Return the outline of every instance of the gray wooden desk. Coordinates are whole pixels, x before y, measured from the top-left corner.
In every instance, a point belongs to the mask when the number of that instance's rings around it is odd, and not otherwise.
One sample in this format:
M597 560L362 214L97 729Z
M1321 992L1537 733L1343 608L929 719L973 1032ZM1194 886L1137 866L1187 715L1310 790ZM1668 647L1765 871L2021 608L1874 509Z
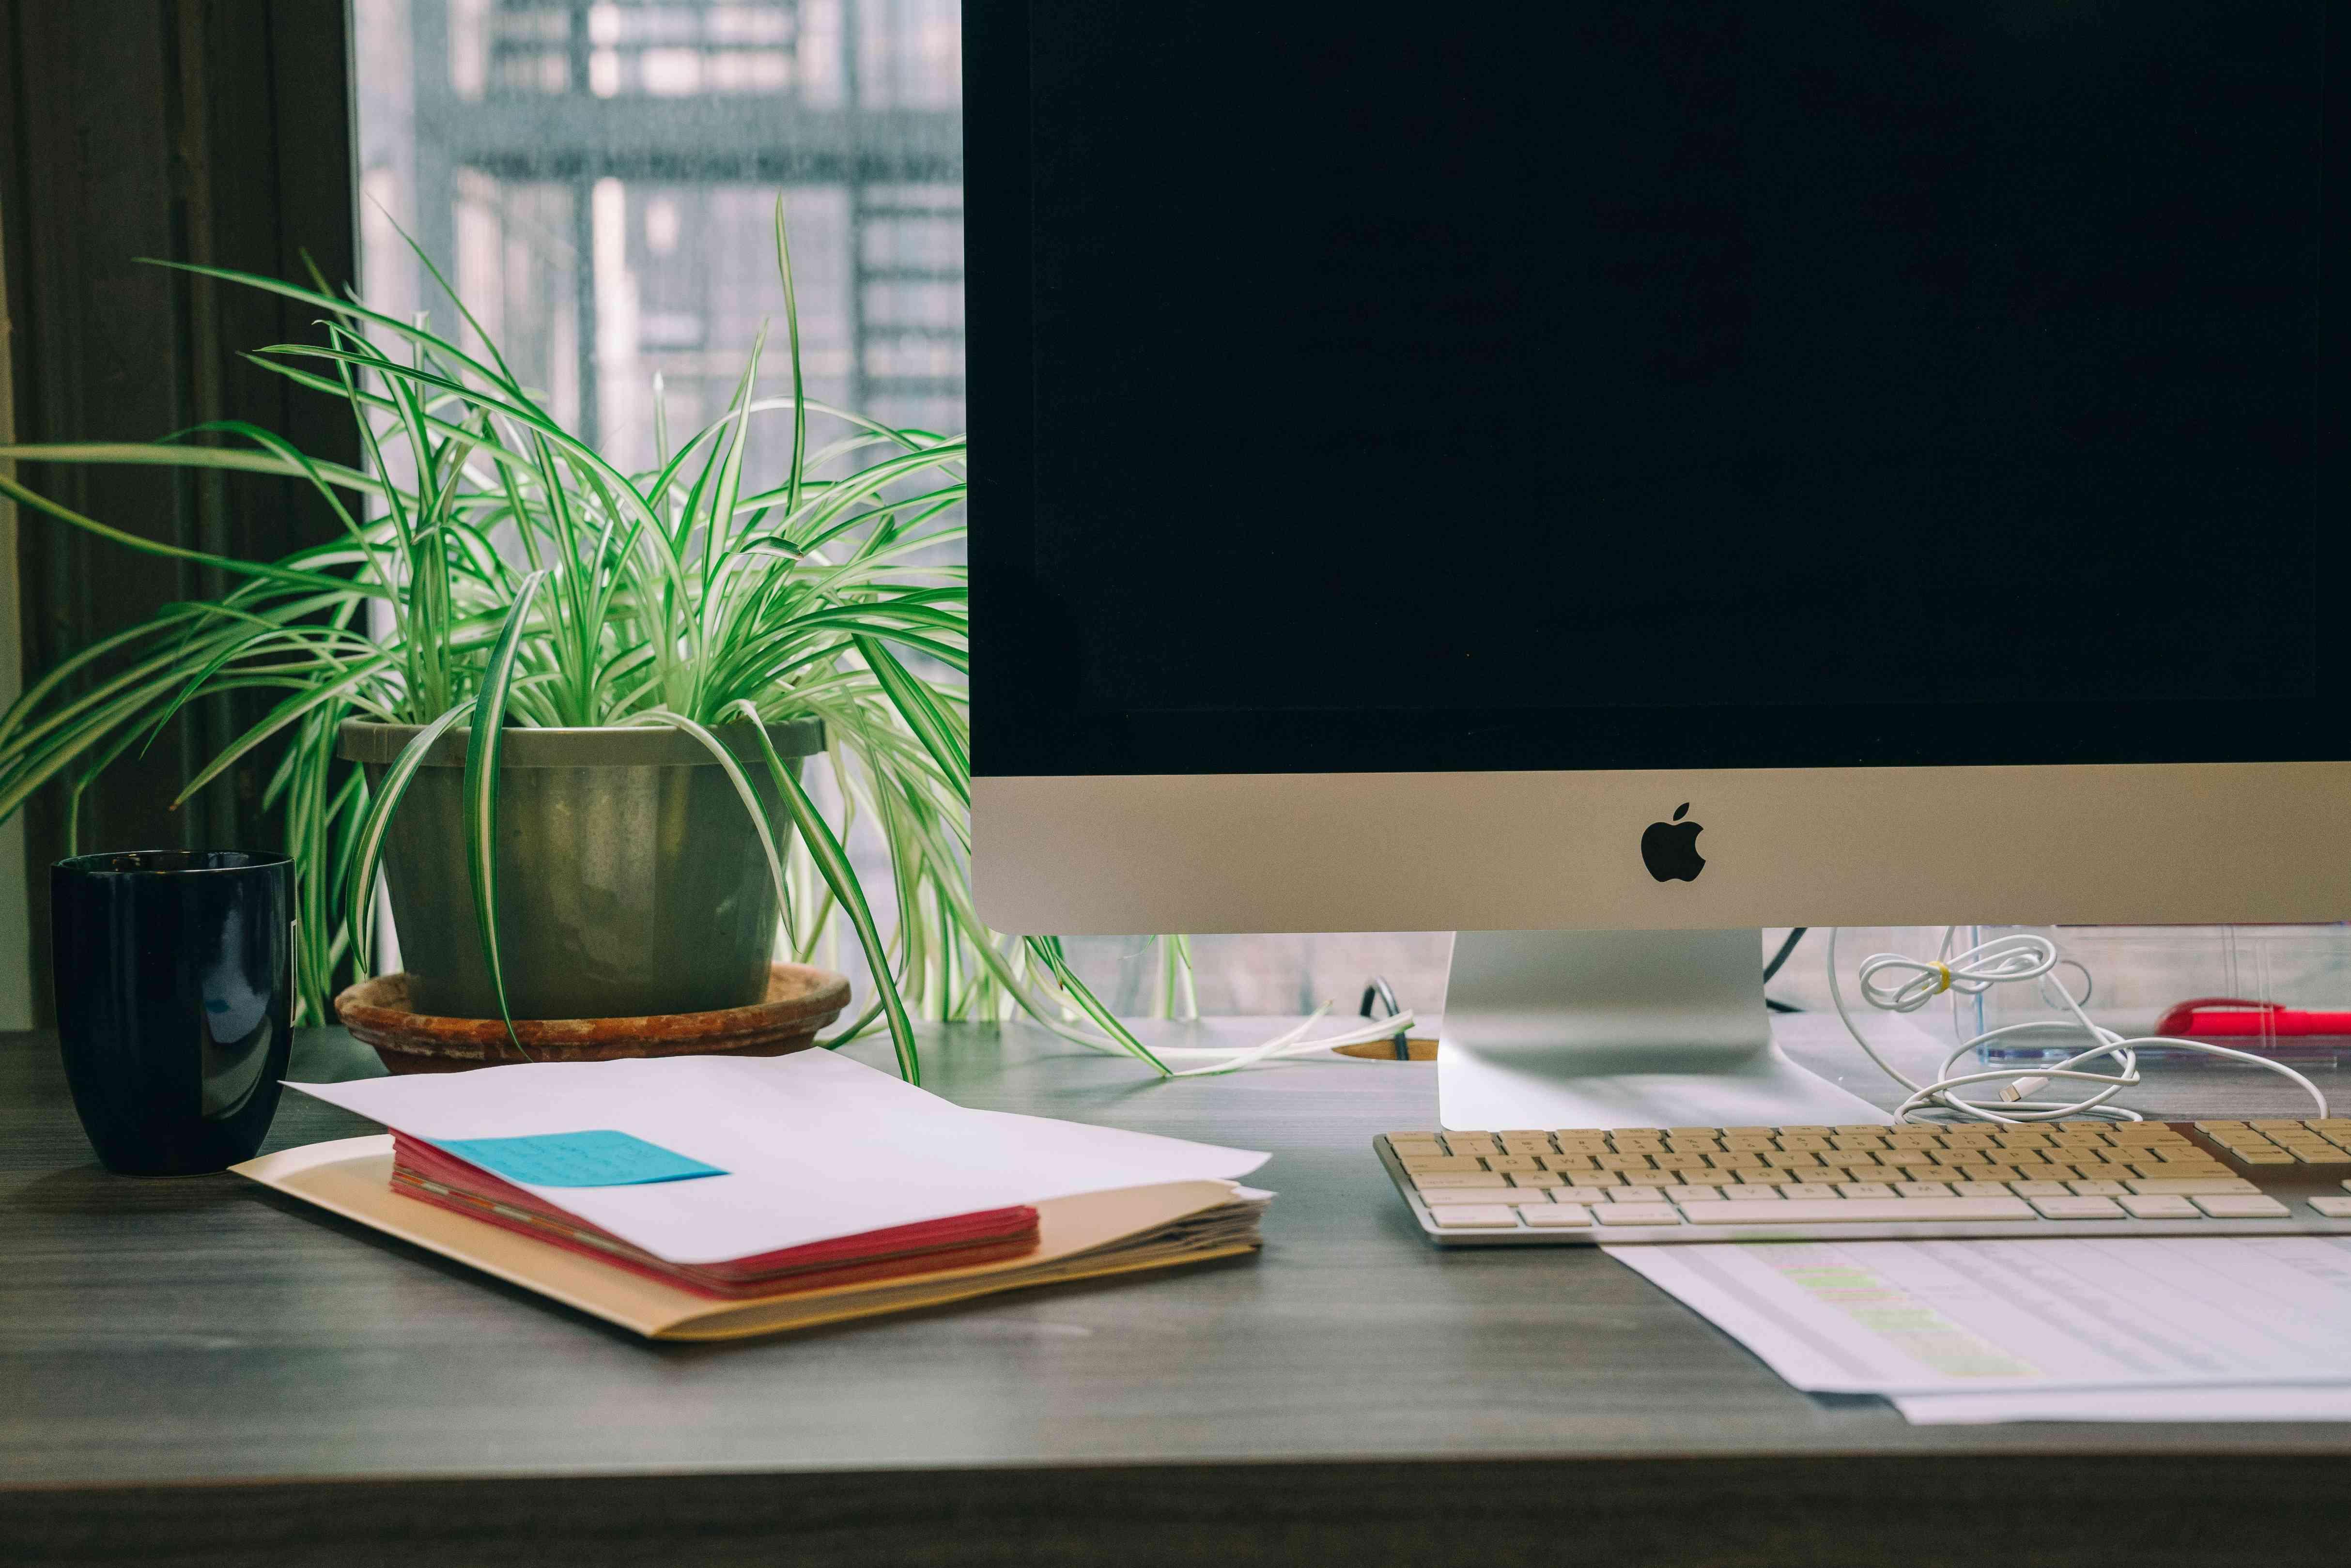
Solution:
M1389 1063L1321 1065L1165 1084L1030 1030L954 1027L929 1034L931 1085L967 1104L1071 1116L1275 1151L1259 1181L1279 1190L1262 1258L1144 1281L1073 1286L783 1339L716 1346L656 1346L226 1176L130 1181L94 1166L45 1038L0 1036L0 1561L173 1563L2339 1563L2351 1558L2351 1428L2321 1426L1911 1427L1876 1401L1807 1398L1636 1275L1588 1249L1438 1252L1421 1242L1367 1149L1373 1133L1432 1123L1433 1068ZM2183 1075L2179 1110L2291 1109L2271 1084L2213 1072ZM288 1094L272 1147L372 1131L351 1116ZM298 1077L375 1071L347 1038L323 1031L302 1041Z

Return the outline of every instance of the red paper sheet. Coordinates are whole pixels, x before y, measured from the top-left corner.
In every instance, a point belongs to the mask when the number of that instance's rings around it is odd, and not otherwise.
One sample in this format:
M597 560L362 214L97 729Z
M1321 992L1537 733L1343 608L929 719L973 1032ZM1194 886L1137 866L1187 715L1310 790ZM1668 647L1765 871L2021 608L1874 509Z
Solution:
M392 1190L716 1299L744 1299L926 1272L1022 1256L1038 1245L1038 1213L1030 1207L1006 1207L877 1230L716 1263L682 1266L628 1244L538 1197L430 1144L394 1131Z

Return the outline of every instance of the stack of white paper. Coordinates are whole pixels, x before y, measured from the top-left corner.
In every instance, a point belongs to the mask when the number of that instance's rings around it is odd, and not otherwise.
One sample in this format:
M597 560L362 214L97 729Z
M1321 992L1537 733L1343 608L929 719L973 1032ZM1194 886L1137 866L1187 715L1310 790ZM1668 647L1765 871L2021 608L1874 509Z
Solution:
M2351 1418L2351 1238L2216 1237L1977 1241L1728 1244L1613 1248L1608 1250L1731 1333L1795 1386L1810 1392L1880 1394L1921 1425L2024 1420L2338 1420Z
M967 1109L828 1051L810 1051L773 1059L699 1056L588 1063L549 1063L292 1087L426 1141L618 1130L727 1173L690 1181L593 1187L525 1187L601 1229L673 1263L705 1264L929 1220L1092 1193L1194 1180L1238 1178L1265 1163L1268 1155L1063 1121Z

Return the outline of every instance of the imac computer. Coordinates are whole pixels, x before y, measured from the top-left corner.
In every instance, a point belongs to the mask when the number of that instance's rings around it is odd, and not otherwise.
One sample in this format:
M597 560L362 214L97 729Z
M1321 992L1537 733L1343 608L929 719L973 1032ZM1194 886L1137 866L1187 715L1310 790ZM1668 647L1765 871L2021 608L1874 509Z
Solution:
M1457 930L1440 1051L1440 1119L1455 1128L1837 1123L1883 1116L1774 1053L1761 994L1761 925L2322 921L2351 916L2351 489L2346 489L2343 15L2320 0L1608 0L1513 7L1298 0L1126 5L1014 0L967 7L975 886L990 925L1028 933Z

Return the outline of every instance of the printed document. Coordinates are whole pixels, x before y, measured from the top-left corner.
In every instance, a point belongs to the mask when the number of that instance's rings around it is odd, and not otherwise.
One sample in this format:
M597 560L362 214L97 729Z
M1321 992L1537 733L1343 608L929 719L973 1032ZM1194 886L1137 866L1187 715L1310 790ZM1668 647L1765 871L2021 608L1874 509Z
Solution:
M1807 1391L1907 1396L2351 1384L2351 1238L2283 1236L1667 1245L1606 1249L1732 1334L1792 1385ZM1943 1418L1966 1418L1956 1406Z
M1898 1396L1891 1401L1912 1425L1970 1425L2032 1421L2118 1422L2351 1422L2351 1385L2328 1385L1992 1392Z

